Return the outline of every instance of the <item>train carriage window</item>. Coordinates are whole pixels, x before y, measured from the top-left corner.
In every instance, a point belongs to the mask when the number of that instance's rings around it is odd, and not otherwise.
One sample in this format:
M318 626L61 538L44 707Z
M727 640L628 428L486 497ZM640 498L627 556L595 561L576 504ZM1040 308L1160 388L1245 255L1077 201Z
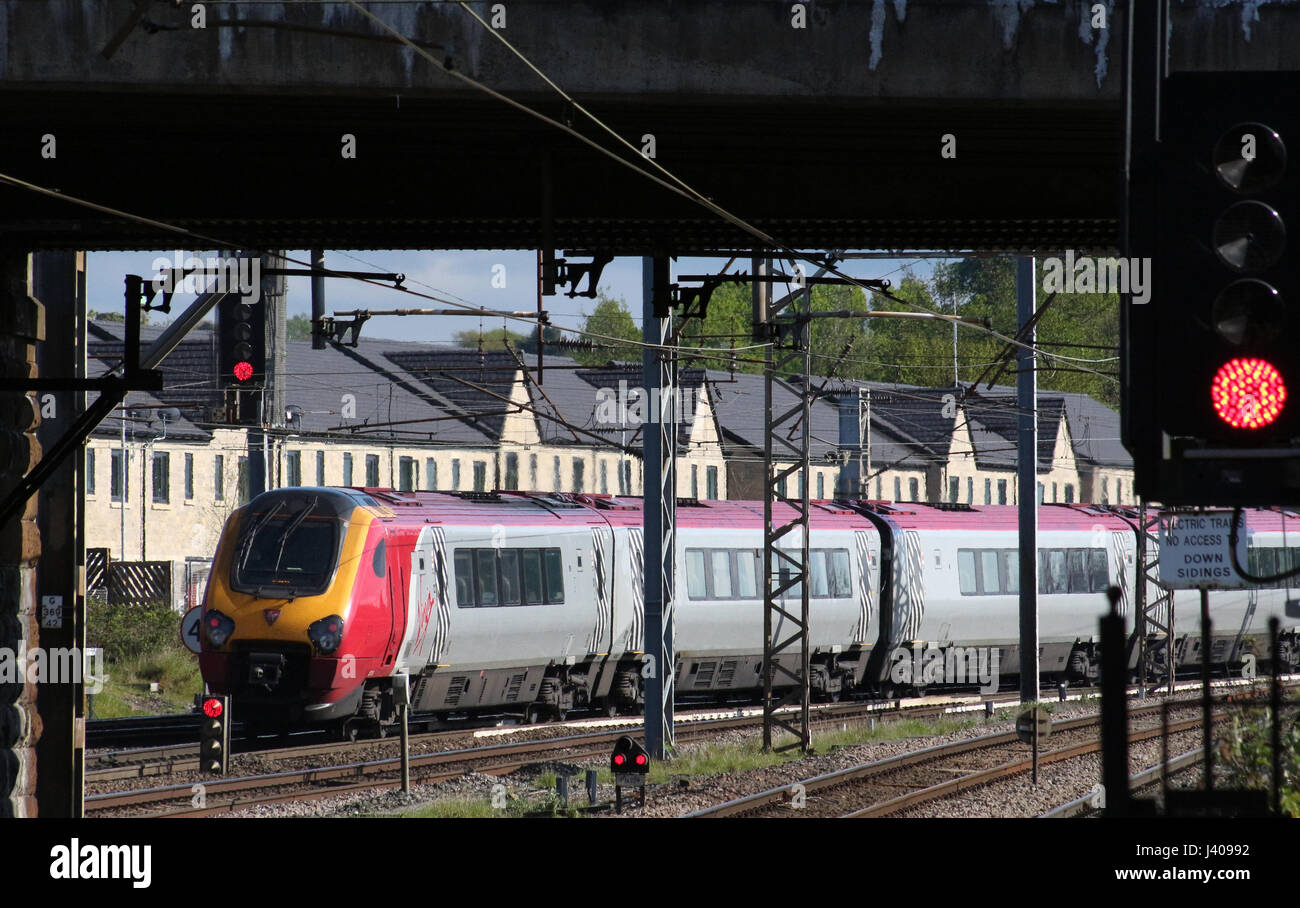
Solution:
M1089 571L1090 587L1089 591L1094 593L1105 592L1109 584L1108 560L1106 549L1089 549Z
M960 593L964 595L977 595L979 592L976 568L975 550L961 549L958 553L958 561Z
M825 598L829 596L829 587L826 566L826 550L810 550L809 555L810 589L809 598Z
M1087 575L1087 565L1086 550L1074 548L1067 550L1069 593L1084 593L1089 592L1089 587Z
M828 552L829 565L830 595L836 598L846 598L852 595L850 562L848 550L836 549Z
M477 601L480 606L494 606L498 604L497 574L496 567L496 551L492 549L475 549L474 554Z
M1049 591L1053 593L1066 593L1068 589L1068 582L1067 559L1065 550L1055 549L1049 551L1049 562L1051 574L1051 585Z
M526 549L521 551L522 583L523 599L526 604L539 604L543 602L542 562L541 551L537 549Z
M982 593L987 594L997 594L1002 592L999 574L999 558L996 550L981 550L980 555L980 577L982 584Z
M564 569L560 548L548 548L543 550L544 554L544 571L546 595L546 603L551 604L560 604L564 602Z
M457 602L460 608L474 607L476 603L473 591L473 557L472 550L463 549L455 551L454 562Z
M1003 591L1009 594L1019 594L1019 551L1013 549L999 551L1000 566L1002 573L1002 585Z
M386 539L380 539L373 553L373 561L372 565L374 573L378 577L385 577L386 555Z
M737 597L751 599L760 597L761 593L758 587L759 563L754 550L741 550L735 551L736 567L736 577Z
M730 552L726 550L710 550L712 590L712 598L732 599L731 564Z
M500 596L501 604L508 606L521 604L519 573L519 549L501 549L499 555L500 585Z
M702 600L707 598L707 589L705 575L705 550L699 549L690 549L686 554L687 583L688 597L692 599Z

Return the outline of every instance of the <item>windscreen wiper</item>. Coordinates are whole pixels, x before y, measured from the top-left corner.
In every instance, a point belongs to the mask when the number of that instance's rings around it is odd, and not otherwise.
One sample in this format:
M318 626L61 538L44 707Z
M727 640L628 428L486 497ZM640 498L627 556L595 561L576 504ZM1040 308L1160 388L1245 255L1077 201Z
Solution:
M318 497L313 497L308 505L297 515L293 519L282 534L276 560L274 566L274 571L278 574L284 550L288 540L292 534L315 508L318 501Z
M244 570L255 539L258 533L280 510L284 505L284 500L277 502L276 506L261 517L250 527L244 541L243 549L240 553L238 567L240 571Z

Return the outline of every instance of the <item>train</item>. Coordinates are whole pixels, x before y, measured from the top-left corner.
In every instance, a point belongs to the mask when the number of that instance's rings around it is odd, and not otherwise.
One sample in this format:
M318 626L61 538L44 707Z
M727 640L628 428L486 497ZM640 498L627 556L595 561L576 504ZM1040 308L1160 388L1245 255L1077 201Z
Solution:
M642 500L608 495L522 492L412 492L373 488L289 487L265 492L231 514L223 530L203 598L200 667L209 692L231 696L236 717L262 728L333 726L357 735L392 725L399 698L418 713L438 718L515 713L530 722L563 719L571 709L632 713L644 707L645 621ZM992 686L1015 682L1019 670L1018 509L1013 507L837 500L812 502L809 524L810 688L817 700L891 696L964 680ZM753 698L763 685L763 502L680 500L676 509L675 690L679 702ZM1120 588L1119 609L1132 629L1137 570L1137 512L1119 507L1043 504L1038 513L1040 667L1045 679L1081 683L1096 680L1099 654L1098 618L1108 609L1107 587ZM1283 669L1300 664L1300 623L1290 589L1276 583L1211 594L1212 660L1228 670L1266 660L1268 618L1280 618ZM1145 650L1149 670L1176 670L1201 658L1198 592L1181 590L1157 610ZM1247 511L1251 572L1280 573L1300 563L1300 515L1283 511ZM797 584L786 591L786 607L798 612L801 594ZM791 629L778 619L773 637L783 639ZM1173 608L1174 634L1162 632Z

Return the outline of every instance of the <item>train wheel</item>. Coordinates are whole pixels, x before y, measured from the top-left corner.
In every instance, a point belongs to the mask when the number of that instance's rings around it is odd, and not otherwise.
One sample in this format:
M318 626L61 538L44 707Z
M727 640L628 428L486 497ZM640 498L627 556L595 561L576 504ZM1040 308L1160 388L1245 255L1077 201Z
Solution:
M620 710L618 703L612 700L607 700L604 705L604 710L607 717L613 718L619 716Z
M542 706L539 704L530 704L525 708L524 718L525 724L533 725L534 724L542 724L545 720Z

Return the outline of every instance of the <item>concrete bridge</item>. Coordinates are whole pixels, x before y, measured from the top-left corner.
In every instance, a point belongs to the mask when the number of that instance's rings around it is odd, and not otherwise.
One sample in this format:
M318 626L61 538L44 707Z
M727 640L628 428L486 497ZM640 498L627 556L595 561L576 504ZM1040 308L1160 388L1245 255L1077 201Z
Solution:
M638 147L653 136L656 160L715 200L793 245L1016 249L1114 244L1120 195L1120 101L1125 4L1018 0L700 0L526 0L468 4L487 27L456 3L375 1L365 7L455 70L607 142L498 39L502 37ZM555 247L611 247L623 251L753 247L742 232L566 136L440 71L346 2L283 3L104 0L0 0L0 172L239 243L297 247L536 247L549 228ZM1293 2L1174 2L1171 62L1173 69L1288 69L1300 62L1300 4ZM171 246L177 241L156 230L11 188L0 188L0 237L17 245L95 248Z

